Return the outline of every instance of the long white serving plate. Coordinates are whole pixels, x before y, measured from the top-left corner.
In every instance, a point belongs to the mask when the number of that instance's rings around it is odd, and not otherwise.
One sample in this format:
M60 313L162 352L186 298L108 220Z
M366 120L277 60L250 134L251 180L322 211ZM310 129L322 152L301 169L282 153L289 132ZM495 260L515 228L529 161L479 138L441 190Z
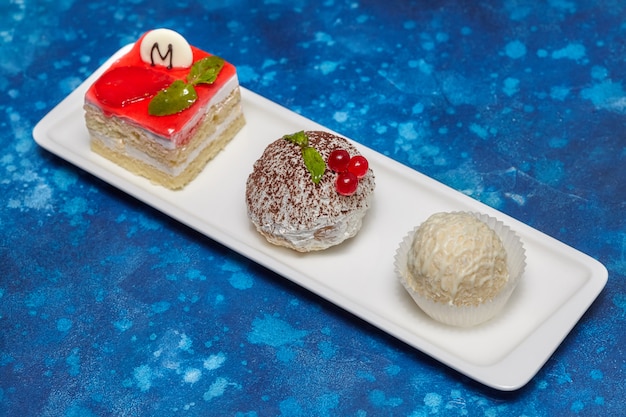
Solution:
M303 254L271 245L255 231L247 217L244 199L245 183L254 162L269 143L285 134L303 130L329 130L246 89L241 89L247 125L190 185L180 191L170 191L132 174L113 163L91 152L82 107L85 91L114 59L129 50L130 45L123 48L41 120L34 129L33 136L40 146L170 216L330 301L465 375L495 389L509 391L522 387L539 371L602 290L608 278L607 269L596 260L518 221L362 145L355 144L368 159L376 177L377 184L371 208L358 235L338 246L325 251ZM435 212L457 210L478 211L498 218L519 234L526 248L527 266L523 279L504 310L499 316L483 325L468 329L455 328L437 323L421 312L400 284L394 273L394 255L399 243L407 232Z

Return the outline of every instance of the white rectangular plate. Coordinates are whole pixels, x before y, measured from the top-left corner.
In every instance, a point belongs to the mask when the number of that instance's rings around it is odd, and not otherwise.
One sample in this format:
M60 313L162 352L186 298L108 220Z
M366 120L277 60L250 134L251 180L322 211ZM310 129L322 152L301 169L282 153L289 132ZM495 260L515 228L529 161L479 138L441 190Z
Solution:
M170 191L132 174L90 151L88 134L84 124L82 105L85 91L112 61L129 49L123 48L39 122L32 133L40 146L185 224L308 289L471 378L493 388L506 391L521 388L538 372L605 286L608 276L606 268L596 260L520 222L364 146L356 145L368 159L376 177L377 185L372 206L358 235L338 246L322 252L303 254L269 244L254 229L247 217L244 199L245 183L254 162L270 142L286 134L302 130L329 130L248 90L241 89L247 125L195 180L182 191ZM394 273L394 257L398 244L407 232L436 211L478 211L498 218L519 234L526 248L527 267L522 281L502 314L484 325L469 329L460 329L438 324L421 312L401 286Z

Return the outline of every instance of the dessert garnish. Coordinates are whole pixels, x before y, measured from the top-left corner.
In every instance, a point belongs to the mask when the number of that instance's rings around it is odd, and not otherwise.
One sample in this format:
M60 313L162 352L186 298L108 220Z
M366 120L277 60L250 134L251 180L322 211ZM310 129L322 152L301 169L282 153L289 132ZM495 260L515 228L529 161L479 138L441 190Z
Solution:
M210 84L214 83L225 63L224 59L214 55L206 57L194 63L191 47L181 35L169 29L158 29L148 32L141 42L139 53L141 58L149 67L118 67L106 73L95 82L95 93L102 102L110 106L121 107L143 100L150 99L148 114L155 116L163 116L175 114L190 107L198 98L195 86L202 84ZM185 80L176 79L169 71L165 72L150 68L153 67L164 67L168 70L189 70Z
M198 98L195 86L201 84L212 84L216 80L219 73L224 65L224 59L214 55L202 59L194 63L191 67L190 71L185 80L176 80L166 88L158 92L150 101L148 111L150 115L159 116L164 116L174 114L189 108Z
M332 151L328 158L328 165L331 170L335 172L343 172L347 170L348 165L350 161L350 157L349 152L343 149L337 149Z
M141 41L140 48L140 56L143 62L152 66L162 66L168 69L185 69L191 67L193 60L193 52L191 47L184 37L180 34L170 29L164 28L159 28L148 32Z
M304 131L300 131L290 135L283 136L283 138L301 147L302 156L306 167L311 175L312 181L316 184L318 184L326 170L326 164L317 150L309 145L308 137Z
M342 195L349 196L355 193L358 187L359 179L363 178L368 173L369 164L366 158L361 155L357 155L350 157L349 153L343 149L334 149L328 157L328 165L331 170L337 173L335 183L336 191Z

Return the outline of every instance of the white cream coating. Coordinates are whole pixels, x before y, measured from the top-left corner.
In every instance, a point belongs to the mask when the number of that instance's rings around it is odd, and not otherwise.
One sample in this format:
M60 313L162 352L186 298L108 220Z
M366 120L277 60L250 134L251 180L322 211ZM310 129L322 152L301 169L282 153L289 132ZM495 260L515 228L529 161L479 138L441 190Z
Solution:
M407 267L410 277L410 284L420 294L434 301L460 306L478 305L496 296L509 280L509 273L507 265L507 253L498 235L483 222L470 214L457 212L458 213L436 213L420 226L416 232L408 254Z

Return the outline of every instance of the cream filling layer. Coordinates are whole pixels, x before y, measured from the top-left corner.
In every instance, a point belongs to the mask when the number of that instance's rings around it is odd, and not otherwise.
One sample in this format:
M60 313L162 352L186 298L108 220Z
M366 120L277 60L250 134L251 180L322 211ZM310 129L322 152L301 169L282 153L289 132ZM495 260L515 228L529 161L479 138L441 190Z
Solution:
M216 129L210 137L206 139L198 146L193 151L188 154L185 160L179 161L173 166L163 162L162 160L156 159L146 154L144 150L137 148L130 142L124 142L124 153L129 157L140 161L155 168L160 171L164 172L173 177L176 177L186 170L189 165L209 146L222 135L237 118L242 114L240 106L237 106L238 111L232 112L228 116ZM113 150L115 152L119 152L119 142L115 139L109 137L98 132L92 132L92 136L99 140L103 146Z

